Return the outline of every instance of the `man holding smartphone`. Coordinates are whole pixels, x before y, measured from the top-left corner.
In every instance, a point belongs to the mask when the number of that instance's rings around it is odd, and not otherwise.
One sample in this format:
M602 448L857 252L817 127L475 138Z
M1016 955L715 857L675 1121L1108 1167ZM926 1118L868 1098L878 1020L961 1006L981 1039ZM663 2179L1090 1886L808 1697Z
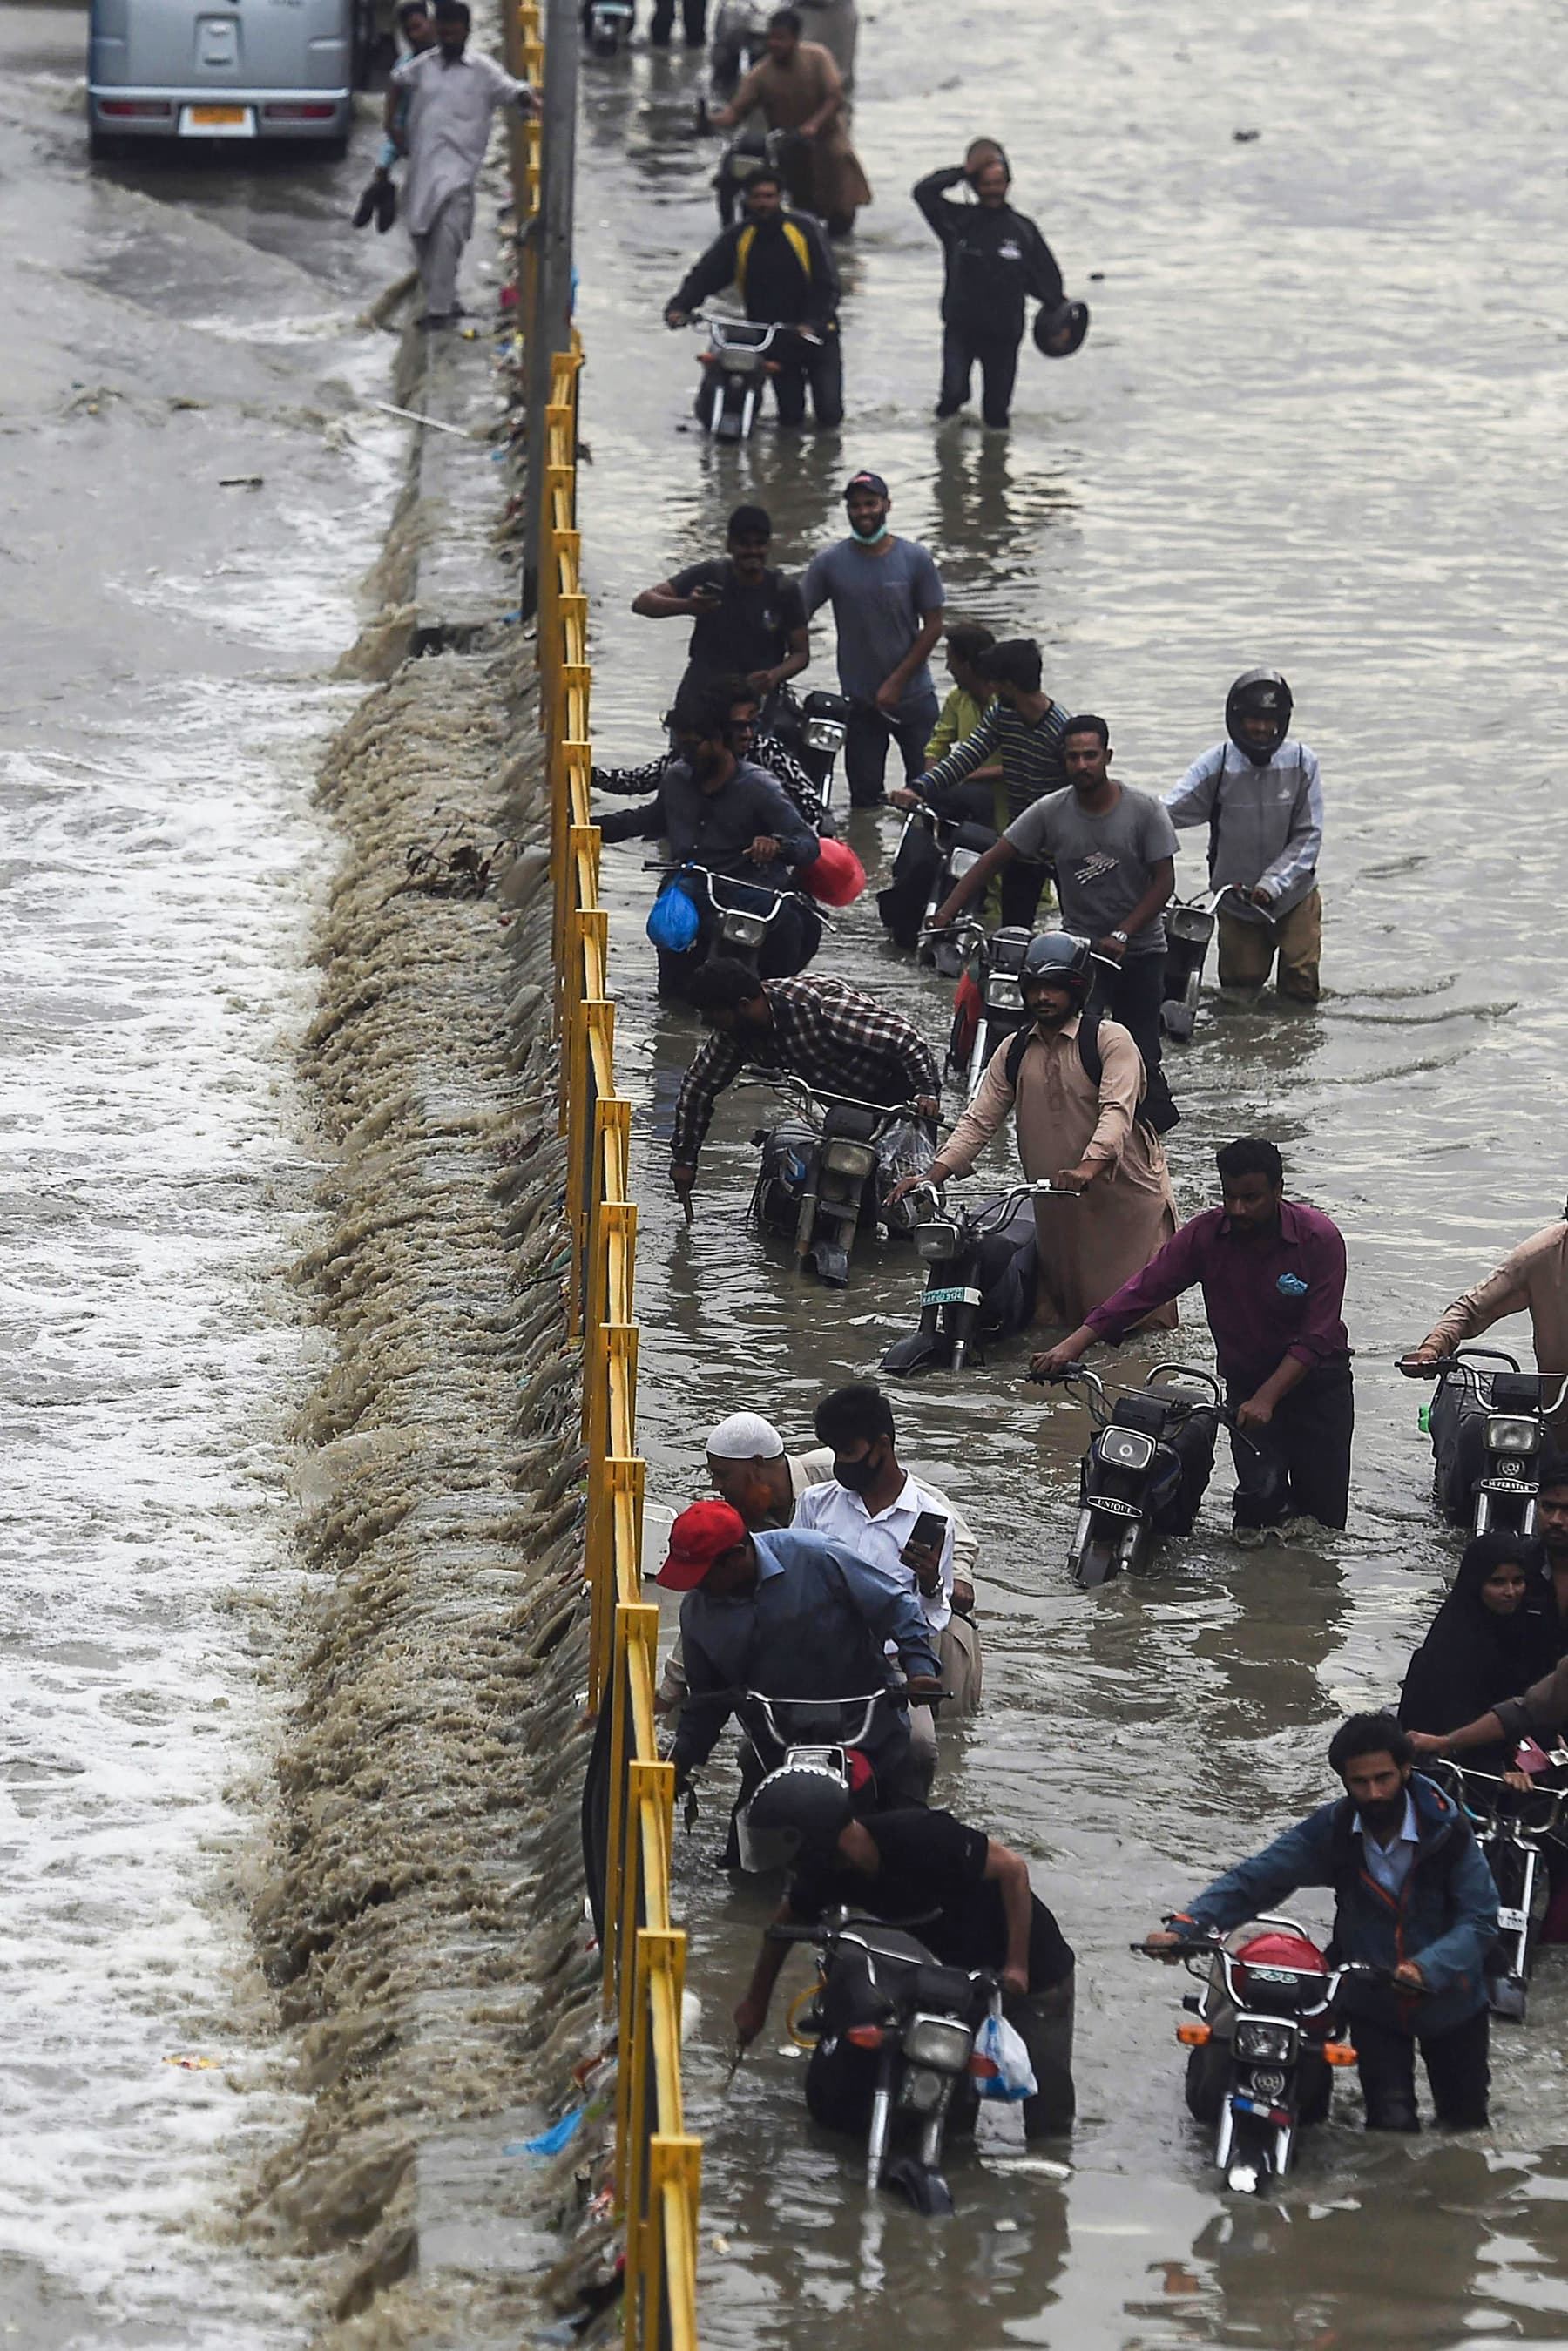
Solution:
M954 1607L954 1528L951 1515L930 1491L905 1471L896 1456L894 1421L887 1398L874 1384L856 1384L827 1394L816 1406L815 1427L819 1442L833 1450L833 1480L808 1487L798 1498L792 1523L829 1536L917 1596L937 1648L945 1687L960 1699L960 1711L969 1711L977 1698L981 1667L978 1635L967 1612ZM936 1738L933 1710L922 1708L912 1711L911 1757L936 1771Z
M771 518L760 506L742 506L733 512L728 521L726 556L701 560L637 595L631 609L640 616L656 619L691 617L695 622L688 646L688 665L683 683L738 673L762 700L809 664L809 629L800 588L767 562L771 538Z

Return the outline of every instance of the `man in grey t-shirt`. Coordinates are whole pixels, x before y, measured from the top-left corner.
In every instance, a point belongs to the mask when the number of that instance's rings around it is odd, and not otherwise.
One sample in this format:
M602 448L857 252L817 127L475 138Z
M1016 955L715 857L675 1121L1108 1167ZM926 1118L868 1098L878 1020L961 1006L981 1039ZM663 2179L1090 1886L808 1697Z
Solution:
M933 918L935 925L948 924L967 902L983 894L991 876L1016 857L1052 864L1064 929L1092 940L1095 954L1120 967L1113 982L1095 990L1100 1008L1131 1032L1145 1061L1150 1090L1145 1104L1158 1125L1169 1099L1159 1078L1166 938L1163 911L1174 890L1176 831L1164 806L1149 795L1123 787L1108 775L1112 754L1105 720L1084 713L1068 720L1061 743L1070 789L1037 799L960 880Z
M939 707L927 660L944 625L944 590L934 561L925 546L893 537L886 527L891 500L883 477L866 471L853 475L843 493L852 536L813 557L801 583L808 617L831 601L838 638L838 668L841 690L853 705L845 745L845 768L852 805L873 806L882 803L888 742L897 743L907 780L920 774Z

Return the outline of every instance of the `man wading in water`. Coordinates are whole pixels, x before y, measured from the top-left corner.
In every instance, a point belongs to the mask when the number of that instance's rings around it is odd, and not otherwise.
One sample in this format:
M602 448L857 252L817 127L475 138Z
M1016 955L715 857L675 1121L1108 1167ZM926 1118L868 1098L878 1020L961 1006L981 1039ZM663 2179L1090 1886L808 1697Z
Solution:
M410 160L402 212L414 248L426 308L417 323L427 330L452 326L462 313L456 294L461 257L474 224L474 188L486 152L492 114L503 103L513 102L526 114L534 111L532 92L487 57L466 55L471 16L463 0L435 0L435 46L395 67L389 83L384 117L385 132L393 141L405 141Z

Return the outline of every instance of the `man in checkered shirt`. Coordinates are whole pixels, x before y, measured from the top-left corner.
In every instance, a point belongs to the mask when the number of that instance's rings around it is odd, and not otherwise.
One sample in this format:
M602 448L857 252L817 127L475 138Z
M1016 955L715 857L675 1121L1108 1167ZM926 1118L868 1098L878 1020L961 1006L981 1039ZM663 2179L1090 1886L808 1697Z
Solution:
M696 1161L719 1094L748 1064L790 1071L819 1091L890 1105L912 1102L928 1118L939 1116L939 1080L933 1052L909 1019L830 977L760 981L748 967L732 958L715 957L691 977L688 996L713 1031L689 1065L676 1102L672 1140L671 1179L677 1195L685 1200L695 1181Z

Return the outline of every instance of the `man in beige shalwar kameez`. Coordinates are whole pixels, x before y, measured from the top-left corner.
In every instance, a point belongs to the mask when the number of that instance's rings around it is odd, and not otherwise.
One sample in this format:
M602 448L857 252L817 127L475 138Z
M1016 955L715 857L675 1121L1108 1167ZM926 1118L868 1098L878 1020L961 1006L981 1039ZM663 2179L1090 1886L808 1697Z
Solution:
M1036 1203L1037 1322L1076 1328L1087 1313L1138 1271L1176 1230L1174 1198L1161 1140L1137 1114L1145 1082L1142 1060L1128 1030L1103 1017L1094 1036L1102 1071L1096 1086L1083 1066L1079 1030L1091 980L1089 945L1058 932L1033 942L1031 956L1045 967L1022 975L1025 1001L1036 1020L1018 1064L1017 1090L1008 1075L1016 1040L1008 1041L991 1057L976 1096L925 1174L929 1182L966 1174L1013 1110L1024 1176L1079 1194L1075 1203L1043 1198ZM1170 1327L1177 1320L1174 1303L1148 1318L1152 1327Z
M843 85L828 48L800 38L800 17L788 7L773 16L767 31L768 56L742 79L729 106L712 112L709 119L716 128L741 124L754 110L760 110L769 131L795 131L801 137L788 147L781 162L790 203L820 217L833 235L847 235L858 208L872 203L872 193L847 132Z

